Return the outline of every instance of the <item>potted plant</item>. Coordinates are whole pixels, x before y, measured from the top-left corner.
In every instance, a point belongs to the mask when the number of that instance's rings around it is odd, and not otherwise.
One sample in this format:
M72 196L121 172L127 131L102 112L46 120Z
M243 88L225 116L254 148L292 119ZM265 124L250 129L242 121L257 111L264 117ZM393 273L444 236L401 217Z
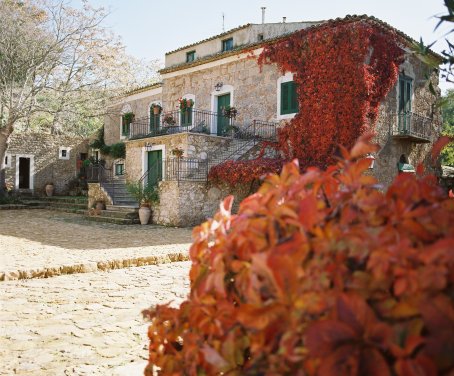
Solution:
M182 148L177 147L171 150L171 154L176 157L179 158L183 157L184 152Z
M169 126L174 126L176 123L176 121L174 117L170 114L166 114L163 119L163 124Z
M157 103L153 103L151 106L151 107L153 110L153 114L155 115L159 115L162 111L162 107L161 105Z
M48 197L49 197L53 196L55 187L54 188L54 184L51 182L47 182L45 185L45 192Z
M179 104L179 108L181 112L184 112L194 106L194 102L192 99L180 98L178 100Z
M222 109L222 115L228 118L234 118L236 117L238 112L236 108L234 106L230 106L228 105Z
M139 210L139 214L140 224L144 225L148 224L151 216L151 204L159 202L159 194L157 185L145 184L145 185L140 181L136 182L128 182L126 185L127 190L136 200L140 204Z

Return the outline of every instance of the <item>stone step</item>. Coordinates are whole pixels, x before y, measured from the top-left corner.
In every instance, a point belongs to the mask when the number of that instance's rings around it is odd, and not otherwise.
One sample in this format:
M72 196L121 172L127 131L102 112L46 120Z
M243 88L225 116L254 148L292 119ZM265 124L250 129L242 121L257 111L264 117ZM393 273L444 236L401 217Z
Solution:
M115 199L114 206L132 206L137 205L137 203L133 201L121 200L118 201L116 200Z
M80 204L84 203L87 204L88 202L88 198L84 196L61 196L41 197L34 196L32 197L21 197L21 198L24 202L29 201L55 202L60 203L71 203Z
M131 212L133 211L138 212L139 208L138 204L134 204L136 205L106 205L106 210L115 211Z
M128 225L139 224L140 220L137 218L138 219L118 218L113 217L97 216L87 216L87 219L91 221L100 222L110 223L122 225Z
M138 219L139 217L138 212L134 211L130 211L128 212L124 211L108 210L102 210L100 214L101 217L117 218L124 219Z
M47 206L42 208L44 208L44 209L61 212L77 214L83 215L87 215L88 214L88 210L86 209L82 209L63 207L53 207Z
M37 206L47 208L63 208L74 209L87 210L88 202L62 202L43 200L24 200L25 204L29 206Z

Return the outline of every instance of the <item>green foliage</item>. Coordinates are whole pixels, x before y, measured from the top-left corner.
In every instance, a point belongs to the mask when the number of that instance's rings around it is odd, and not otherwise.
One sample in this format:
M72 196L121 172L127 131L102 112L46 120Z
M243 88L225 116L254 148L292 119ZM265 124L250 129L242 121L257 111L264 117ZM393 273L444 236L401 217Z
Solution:
M454 90L449 90L444 98L443 103L442 111L443 117L443 135L450 136L454 136ZM445 147L441 153L441 161L442 165L446 165L454 167L454 143L450 143Z
M158 375L212 375L385 376L454 375L454 225L454 200L447 198L434 176L425 175L422 166L418 166L416 174L399 174L386 192L378 191L376 179L368 174L370 162L366 155L377 151L377 146L370 143L372 134L361 137L350 152L341 147L342 158L324 171L311 167L302 175L297 161L285 165L280 175L270 174L257 193L242 201L237 216L231 213L233 197L228 197L214 217L194 229L190 254L192 265L189 276L191 285L189 297L177 308L166 305L154 306L143 314L151 320L149 331L149 363L159 367ZM155 375L151 366L144 371L147 376Z
M449 40L447 36L454 32L452 28L446 35L445 42L446 40L446 48L441 53L442 58L441 59L433 54L429 48L435 44L434 42L426 46L421 38L420 43L415 43L412 49L424 62L435 69L439 69L439 65L443 64L440 70L441 74L441 78L445 79L448 82L453 82L454 78L453 68L454 64L454 45ZM435 28L436 31L442 24L446 23L450 24L454 23L454 0L444 0L444 4L446 8L447 14L436 16L439 20ZM433 86L431 85L429 89L435 93Z
M105 144L104 139L104 126L100 128L99 128L97 137L90 145L90 147L97 149L101 149Z
M139 204L144 205L148 205L154 203L159 203L159 194L158 187L154 185L148 185L150 184L144 185L142 182L139 181L135 182L126 182L126 189L130 194Z
M107 155L109 155L111 150L110 146L105 144L103 145L99 148L102 154Z
M135 116L133 112L128 112L123 115L123 119L125 123L129 124L133 122Z
M110 150L109 152L110 156L111 156L116 159L121 158L125 158L126 154L126 146L124 142L120 142L110 145Z
M126 147L124 142L120 142L110 145L106 145L104 139L104 127L101 127L98 132L98 137L90 145L90 147L100 150L103 155L109 155L116 159L121 158L125 158L126 154Z

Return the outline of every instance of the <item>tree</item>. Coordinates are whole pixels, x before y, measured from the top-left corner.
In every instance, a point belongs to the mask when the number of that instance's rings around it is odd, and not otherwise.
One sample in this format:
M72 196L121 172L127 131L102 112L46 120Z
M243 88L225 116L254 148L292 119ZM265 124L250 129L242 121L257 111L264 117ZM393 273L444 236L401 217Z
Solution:
M52 132L68 131L68 124L72 133L80 133L84 128L83 122L93 128L99 125L97 118L105 111L107 99L144 82L138 82L135 73L137 66L143 66L125 54L125 50L119 39L101 25L107 14L102 8L97 9L92 7L85 1L82 9L71 8L62 0L0 0L0 183L0 195L4 193L5 171L4 160L11 134L20 127L33 125L39 128L43 124L49 125Z

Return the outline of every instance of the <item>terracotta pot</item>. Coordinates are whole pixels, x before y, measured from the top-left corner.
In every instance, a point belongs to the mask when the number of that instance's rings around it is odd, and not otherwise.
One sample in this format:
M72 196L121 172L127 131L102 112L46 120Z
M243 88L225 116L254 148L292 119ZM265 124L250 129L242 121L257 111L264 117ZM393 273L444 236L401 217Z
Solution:
M96 209L99 210L105 210L105 204L102 202L97 202L96 205Z
M45 187L45 191L47 196L49 197L53 196L54 190L54 185L52 184L47 184Z
M141 206L139 210L139 217L141 225L144 225L148 224L149 221L151 216L151 210L150 208L145 206Z

